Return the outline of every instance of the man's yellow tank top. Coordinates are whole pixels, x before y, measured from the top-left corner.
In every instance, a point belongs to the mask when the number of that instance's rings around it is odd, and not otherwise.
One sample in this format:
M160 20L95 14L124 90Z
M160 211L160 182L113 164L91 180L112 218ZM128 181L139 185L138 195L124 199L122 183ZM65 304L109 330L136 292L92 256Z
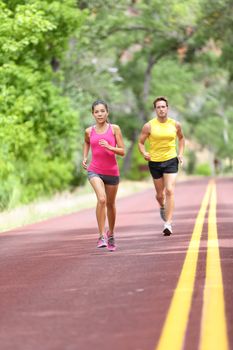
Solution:
M155 118L149 121L151 128L150 134L148 138L149 142L149 153L152 161L160 162L168 160L177 157L176 146L176 135L177 137L176 120L169 118L163 123L159 122L157 118Z

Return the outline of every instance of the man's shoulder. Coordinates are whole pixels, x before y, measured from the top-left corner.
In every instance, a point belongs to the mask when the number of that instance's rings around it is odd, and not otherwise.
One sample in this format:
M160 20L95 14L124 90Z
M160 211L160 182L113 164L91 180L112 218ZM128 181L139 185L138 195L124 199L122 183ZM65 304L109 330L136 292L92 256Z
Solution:
M150 126L154 123L158 122L157 121L157 118L153 118L147 121L149 122L145 123L148 124Z
M151 128L151 121L153 120L150 120L143 125L143 129L147 129L146 130Z
M171 124L176 125L180 124L179 123L175 118L171 117L169 117L168 120Z

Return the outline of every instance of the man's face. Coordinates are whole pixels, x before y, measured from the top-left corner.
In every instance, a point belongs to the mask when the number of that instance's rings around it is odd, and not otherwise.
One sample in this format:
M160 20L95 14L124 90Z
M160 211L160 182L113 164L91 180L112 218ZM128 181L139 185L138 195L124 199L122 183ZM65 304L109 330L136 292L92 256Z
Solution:
M159 118L166 118L167 116L168 108L165 101L158 101L156 104L155 111L156 109L156 113Z

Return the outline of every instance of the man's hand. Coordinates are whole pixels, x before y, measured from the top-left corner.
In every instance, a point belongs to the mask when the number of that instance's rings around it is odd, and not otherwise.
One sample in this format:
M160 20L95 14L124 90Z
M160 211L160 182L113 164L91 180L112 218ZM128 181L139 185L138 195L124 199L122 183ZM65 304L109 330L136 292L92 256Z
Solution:
M183 158L183 156L182 155L178 155L178 160L180 165L182 166L184 161Z
M148 161L150 161L150 156L149 152L144 152L143 155L144 159Z

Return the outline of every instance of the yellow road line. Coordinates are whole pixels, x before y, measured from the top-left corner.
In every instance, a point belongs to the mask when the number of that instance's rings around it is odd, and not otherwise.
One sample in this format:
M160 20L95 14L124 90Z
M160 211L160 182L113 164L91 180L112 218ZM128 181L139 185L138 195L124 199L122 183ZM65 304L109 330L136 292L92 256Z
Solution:
M199 350L225 350L229 349L227 334L227 327L226 323L224 299L223 285L220 260L217 229L216 216L216 205L217 201L216 194L216 189L214 185L211 196L208 220L208 237L207 252L206 275L202 316L201 336Z
M164 325L156 350L178 350L182 349L184 341L192 299L197 265L200 241L203 225L211 191L214 183L209 183L200 208L195 224L190 243L183 266L180 277L171 302Z

